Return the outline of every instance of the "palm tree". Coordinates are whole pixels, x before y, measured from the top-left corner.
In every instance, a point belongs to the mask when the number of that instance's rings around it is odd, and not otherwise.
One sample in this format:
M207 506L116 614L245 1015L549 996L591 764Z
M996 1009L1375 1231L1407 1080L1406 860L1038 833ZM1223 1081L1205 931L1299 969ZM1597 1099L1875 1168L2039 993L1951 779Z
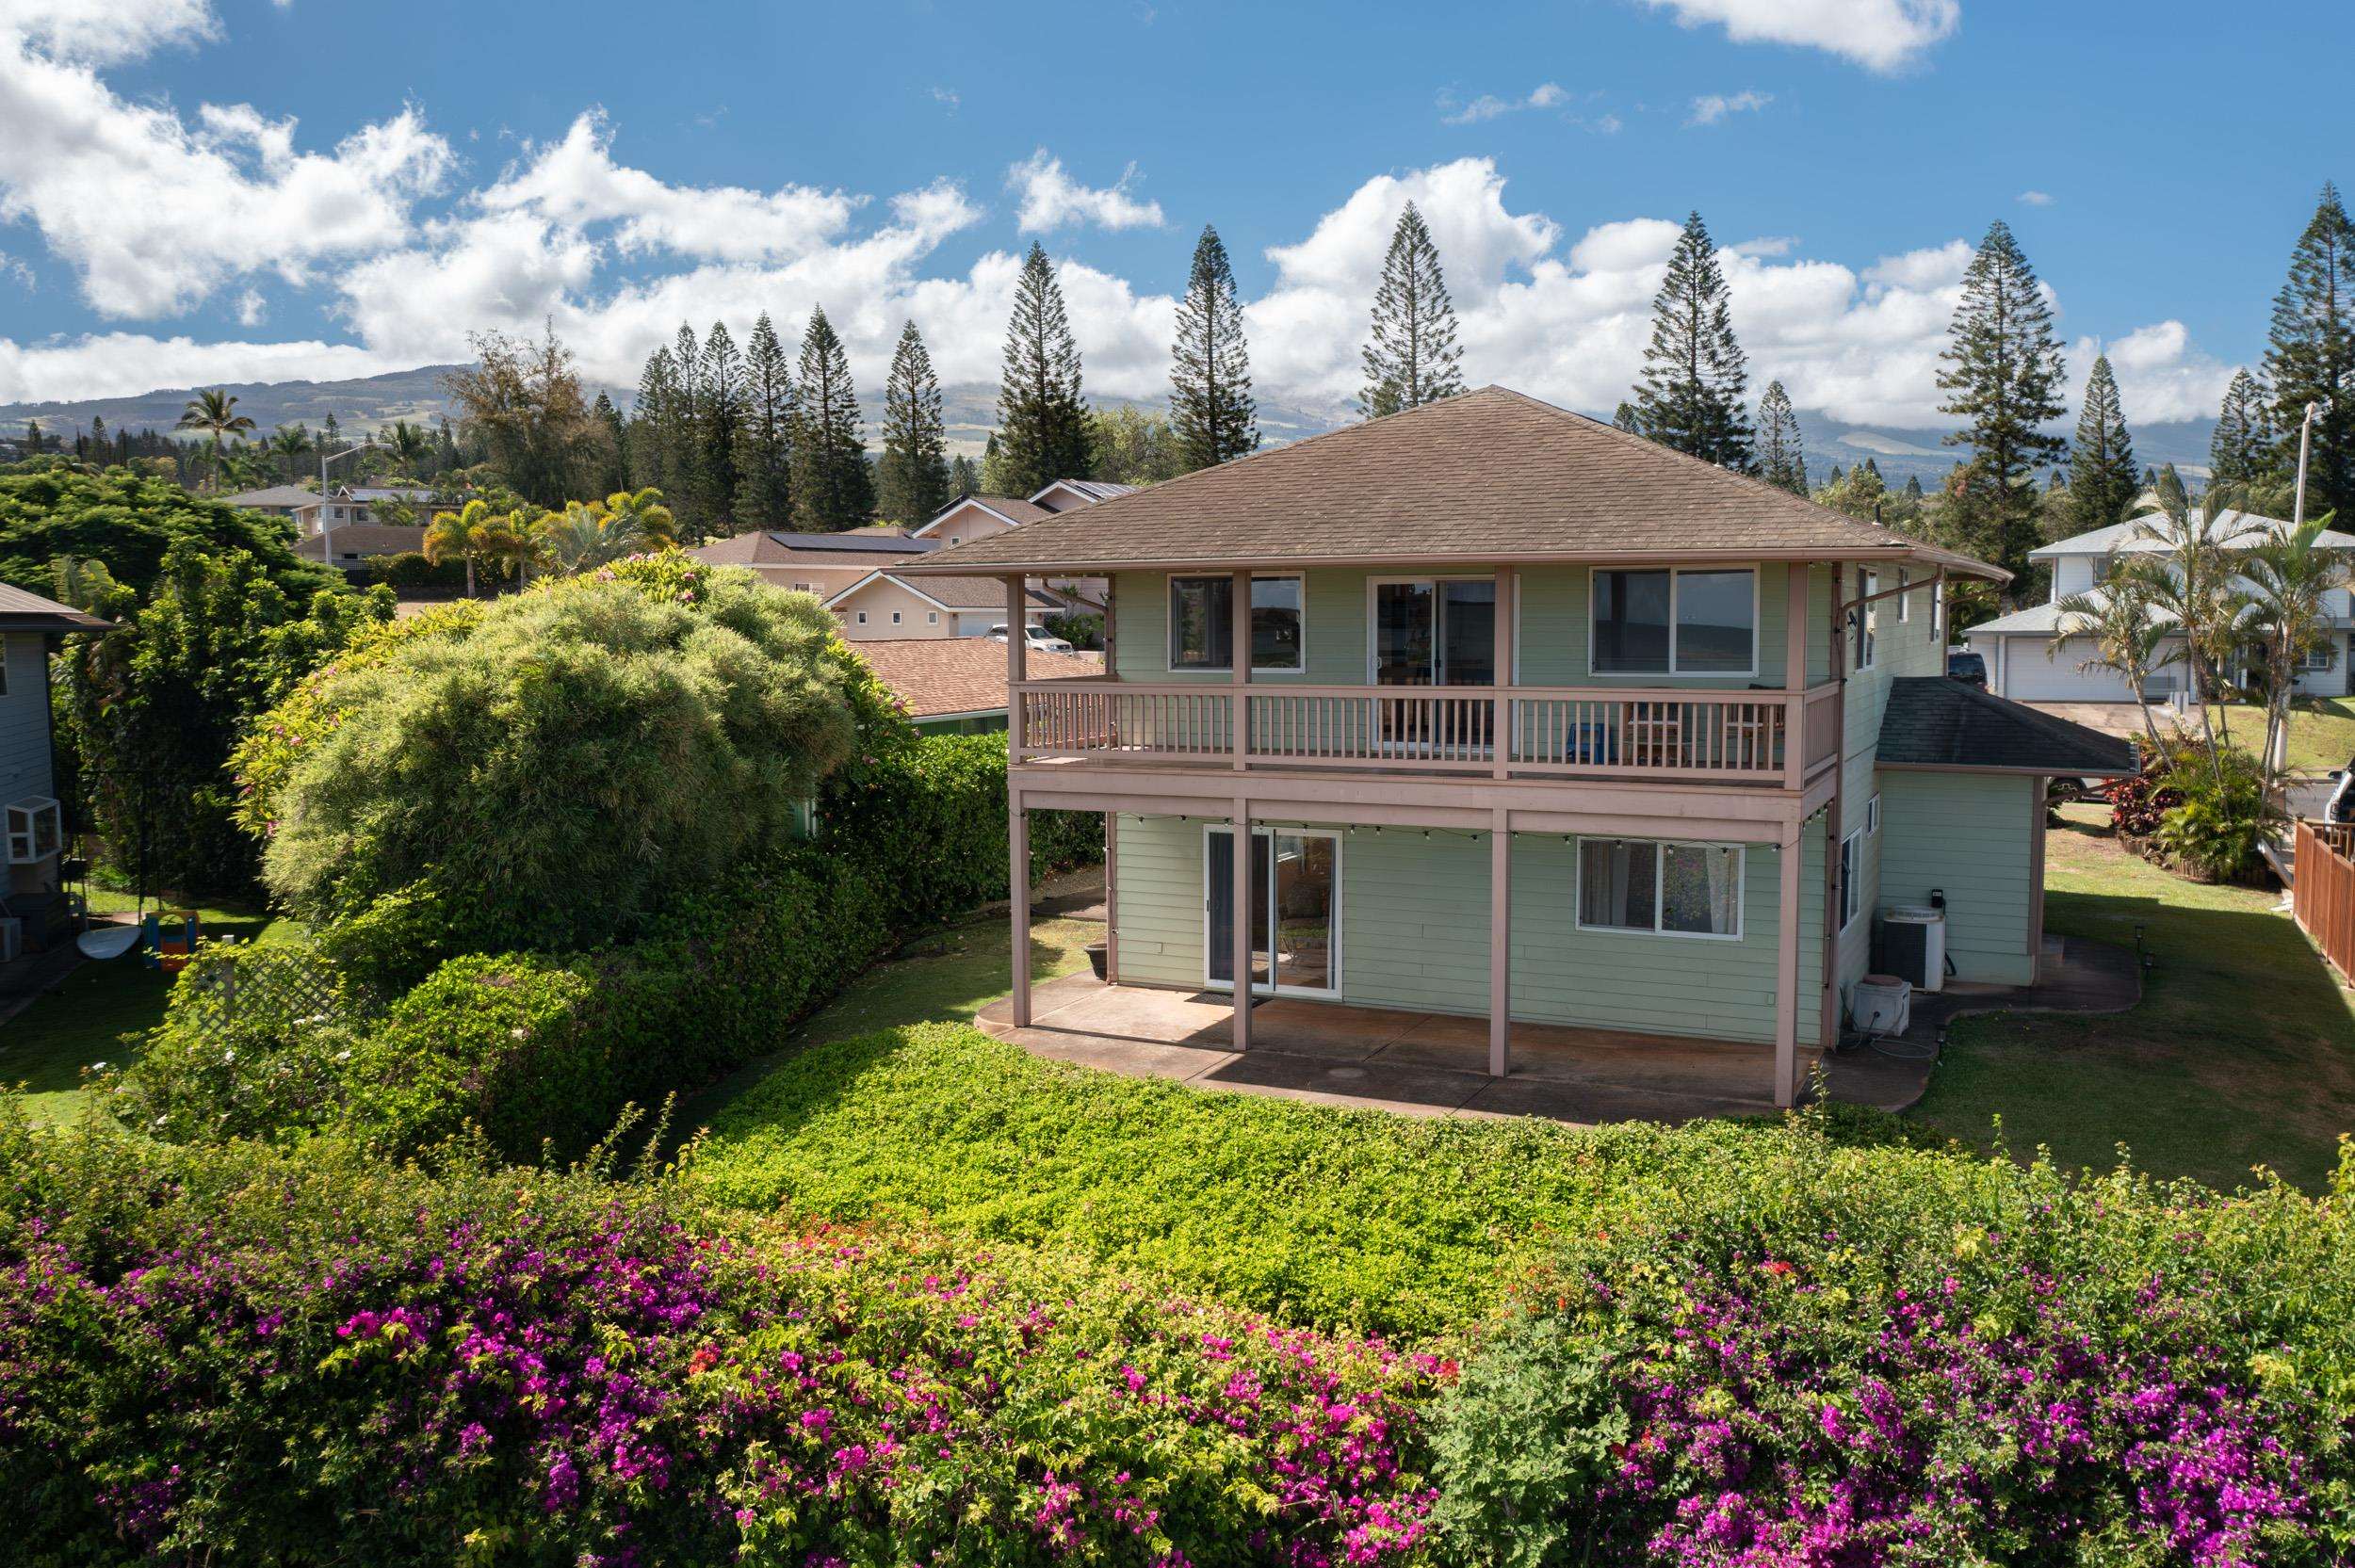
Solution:
M2243 525L2233 507L2238 493L2232 486L2211 486L2195 509L2171 464L2158 477L2156 493L2161 510L2136 519L2136 537L2159 546L2159 552L2145 578L2152 607L2177 624L2185 639L2185 654L2201 712L2203 739L2219 789L2223 783L2211 695L2217 674L2229 665L2239 639L2249 600L2235 583L2236 570L2232 548ZM2221 738L2230 741L2229 719Z
M495 512L486 501L478 498L467 501L460 512L438 511L427 527L421 549L430 562L437 565L453 557L463 559L465 569L465 590L469 598L475 596L478 561L487 568L521 560L528 553L521 511L506 514Z
M213 488L218 489L219 477L218 466L224 440L228 435L248 433L256 428L253 419L235 412L238 398L226 393L225 388L201 390L187 403L176 426L178 429L202 430L209 432L215 468L211 479Z
M2100 589L2065 596L2056 603L2060 632L2047 646L2047 658L2056 657L2064 644L2082 638L2091 644L2091 655L2075 666L2080 673L2104 670L2118 674L2134 693L2146 733L2155 752L2162 744L2154 719L2141 695L2150 676L2180 660L2180 653L2161 651L2176 628L2155 612L2150 570L2128 565Z
M2253 629L2267 675L2266 738L2261 759L2268 787L2276 781L2276 749L2286 726L2298 669L2305 655L2325 640L2327 595L2348 582L2349 565L2342 554L2315 544L2332 515L2326 512L2246 552L2240 574L2250 586L2247 598L2253 614Z
M432 448L432 439L420 428L398 419L382 438L383 445L392 454L404 474L415 478L421 466Z
M289 485L297 481L296 466L299 461L315 449L315 442L305 424L298 423L292 426L283 426L277 428L267 445L283 461L285 480Z
M650 488L636 493L617 492L601 502L573 503L560 512L547 514L532 528L540 558L560 573L569 574L590 570L652 548L668 548L675 542L675 522L658 490Z

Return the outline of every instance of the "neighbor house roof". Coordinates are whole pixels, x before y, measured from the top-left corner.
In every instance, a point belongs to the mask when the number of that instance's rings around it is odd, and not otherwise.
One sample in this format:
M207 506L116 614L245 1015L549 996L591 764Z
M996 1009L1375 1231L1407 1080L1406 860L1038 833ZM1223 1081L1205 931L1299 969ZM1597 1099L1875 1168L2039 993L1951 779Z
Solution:
M1876 763L1881 768L1953 769L2075 775L2132 774L2136 768L2130 741L2099 732L1942 676L1894 678L1881 723Z
M945 507L929 521L915 530L911 537L921 538L928 535L950 516L966 507L974 507L995 515L1013 528L1058 514L1026 500L1010 496L976 494L958 498Z
M1004 610L1007 591L1003 581L991 577L937 576L909 581L902 567L870 573L825 601L827 607L837 606L885 580L908 590L944 609L970 611ZM1035 589L1026 588L1027 599L1032 607L1050 610L1065 608L1064 598Z
M1107 481L1069 478L1051 480L1033 493L1030 499L1033 503L1041 496L1060 487L1070 490L1093 502L1098 502L1133 493L1141 487Z
M911 719L931 719L1000 712L1007 709L1007 655L1004 643L986 638L940 638L925 639L893 639L855 642L850 646L906 704ZM1045 680L1101 676L1105 670L1100 653L1064 654L1031 648L1025 652L1027 679Z
M2163 513L2150 512L2107 526L2042 545L2028 553L2031 560L2080 556L2104 557L2120 554L2164 554L2171 548L2164 540L2149 537L2146 527L2167 528L2170 525ZM2218 512L2212 533L2227 549L2249 549L2272 539L2285 538L2294 525L2286 520L2228 509ZM2355 550L2355 535L2324 528L2316 537L2317 547L2337 550Z
M422 550L426 528L420 525L356 524L333 525L331 531L309 535L295 545L296 552L309 558L325 560L325 548L331 536L336 557L356 554L364 557Z
M252 509L276 508L301 508L316 505L320 497L315 493L298 486L281 485L222 496L220 501L234 507Z
M912 539L896 533L855 531L841 533L803 533L782 530L755 530L710 542L687 553L710 564L757 566L798 564L860 568L930 553L942 547L935 541Z
M905 571L921 574L1022 571L1062 574L1179 565L1226 568L1453 560L1518 562L1713 559L1908 560L2002 579L2004 572L1846 515L1500 386L1487 388L1253 455L953 547Z
M73 632L112 630L114 623L65 605L6 584L0 584L0 632Z

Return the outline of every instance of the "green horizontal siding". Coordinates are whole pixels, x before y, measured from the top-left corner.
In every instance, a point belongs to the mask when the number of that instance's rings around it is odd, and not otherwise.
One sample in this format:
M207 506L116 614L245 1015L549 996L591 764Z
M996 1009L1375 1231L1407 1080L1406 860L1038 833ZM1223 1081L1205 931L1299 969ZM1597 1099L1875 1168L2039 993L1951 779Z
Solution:
M1960 979L2009 984L2027 984L2035 978L2029 930L2034 855L2034 780L2018 776L1892 771L1881 774L1884 823L1879 891L1884 904L1926 904L1932 888L1943 890L1947 908L1947 949Z
M1673 1035L1772 1042L1779 920L1777 851L1756 845L1746 851L1744 936L1734 943L1576 929L1574 847L1555 836L1520 834L1514 843L1512 1010L1517 1019ZM1365 1006L1485 1016L1488 1008L1489 845L1486 834L1362 828L1340 831L1342 999ZM1117 883L1122 976L1130 982L1194 988L1203 984L1203 821L1123 816L1119 820ZM1820 836L1805 840L1802 875L1800 1039L1816 1039L1822 946Z

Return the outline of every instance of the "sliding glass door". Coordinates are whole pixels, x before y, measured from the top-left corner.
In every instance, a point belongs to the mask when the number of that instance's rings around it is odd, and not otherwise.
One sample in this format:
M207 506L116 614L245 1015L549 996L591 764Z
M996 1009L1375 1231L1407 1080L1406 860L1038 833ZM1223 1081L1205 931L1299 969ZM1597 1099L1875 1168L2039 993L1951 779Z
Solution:
M1338 995L1339 837L1329 832L1261 829L1254 830L1250 911L1250 979L1255 994ZM1234 845L1231 827L1211 826L1204 836L1206 903L1206 981L1212 989L1232 989L1235 936Z
M1372 582L1370 682L1389 686L1487 686L1495 683L1496 584L1493 578L1377 579Z

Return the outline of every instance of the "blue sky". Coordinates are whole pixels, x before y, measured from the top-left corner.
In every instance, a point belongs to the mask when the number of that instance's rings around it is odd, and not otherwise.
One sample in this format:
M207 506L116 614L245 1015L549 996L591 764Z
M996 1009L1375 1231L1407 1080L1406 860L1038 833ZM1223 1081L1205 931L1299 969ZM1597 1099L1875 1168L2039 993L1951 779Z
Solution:
M1165 369L1169 310L1200 224L1215 221L1235 255L1263 392L1310 405L1348 396L1382 237L1409 196L1430 214L1465 316L1468 373L1605 411L1632 377L1670 223L1696 206L1729 246L1737 315L1758 380L1782 376L1802 407L1859 424L1935 424L1932 369L1964 251L1997 217L2012 224L2056 297L2075 385L2097 345L2118 359L2131 419L2209 412L2233 364L2255 358L2289 247L2355 125L2345 94L2270 92L2355 42L2347 7L1906 0L1577 0L1474 7L1204 5L1164 0L1017 7L527 4L365 7L310 0L0 0L0 399L115 394L187 381L348 375L459 356L468 329L557 323L593 375L621 380L683 315L743 331L761 308L790 325L822 303L873 376L905 315L923 326L950 380L990 379L1014 257L1035 237L1061 262L1094 387L1150 396Z

